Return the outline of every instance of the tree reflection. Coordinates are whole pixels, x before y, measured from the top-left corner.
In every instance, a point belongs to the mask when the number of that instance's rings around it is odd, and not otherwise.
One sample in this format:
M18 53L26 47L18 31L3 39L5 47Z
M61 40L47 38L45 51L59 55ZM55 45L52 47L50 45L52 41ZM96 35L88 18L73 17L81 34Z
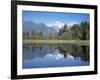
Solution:
M62 44L64 45L59 45L58 50L59 48L60 53L64 55L64 57L65 59L68 53L72 55L73 57L74 55L74 59L77 59L78 57L82 60L84 61L88 61L89 63L89 46L82 45L68 44Z
M23 59L32 59L38 57L43 57L47 55L48 54L53 54L53 53L56 49L60 51L58 52L64 56L64 58L67 58L68 53L69 54L73 56L75 60L76 59L80 59L79 58L83 61L88 61L89 63L89 55L90 57L89 52L89 46L82 45L68 44L24 44L23 47ZM28 57L30 58L27 58Z

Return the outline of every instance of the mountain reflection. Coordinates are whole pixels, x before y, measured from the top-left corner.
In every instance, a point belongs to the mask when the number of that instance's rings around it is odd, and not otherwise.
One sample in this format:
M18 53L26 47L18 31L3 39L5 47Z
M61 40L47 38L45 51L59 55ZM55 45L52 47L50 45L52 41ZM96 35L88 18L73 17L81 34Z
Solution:
M76 60L79 60L80 58L80 60L85 62L89 62L89 46L83 45L68 44L24 44L23 47L23 61L26 60L32 60L38 58L51 57L56 59L57 60L62 58L66 58L64 59L69 58Z

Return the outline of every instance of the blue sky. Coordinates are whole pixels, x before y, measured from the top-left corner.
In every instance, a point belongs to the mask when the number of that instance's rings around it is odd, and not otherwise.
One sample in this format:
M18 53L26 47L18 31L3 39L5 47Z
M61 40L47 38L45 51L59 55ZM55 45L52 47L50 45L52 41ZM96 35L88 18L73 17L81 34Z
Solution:
M90 22L90 18L89 14L79 13L69 13L65 12L67 13L59 12L46 12L32 11L23 11L22 15L22 19L26 21L32 21L38 23L43 23L50 26L55 25L64 25L62 24L72 25L74 23L79 23L83 21L87 21Z

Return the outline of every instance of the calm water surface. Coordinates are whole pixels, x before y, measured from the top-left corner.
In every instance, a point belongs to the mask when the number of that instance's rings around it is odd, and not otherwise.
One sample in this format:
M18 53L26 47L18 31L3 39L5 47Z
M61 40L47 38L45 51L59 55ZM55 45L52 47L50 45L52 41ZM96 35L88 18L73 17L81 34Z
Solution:
M76 66L88 66L89 64L89 46L82 45L66 44L24 44L23 47L23 69L34 68L40 68L55 67L66 67L71 66L69 67Z

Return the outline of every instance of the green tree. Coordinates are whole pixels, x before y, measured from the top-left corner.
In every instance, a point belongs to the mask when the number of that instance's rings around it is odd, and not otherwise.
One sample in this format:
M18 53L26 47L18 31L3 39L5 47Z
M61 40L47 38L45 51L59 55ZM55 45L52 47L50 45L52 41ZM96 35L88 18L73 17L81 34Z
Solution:
M41 31L40 34L41 40L43 36L43 33Z
M90 35L90 31L89 28L90 24L88 22L84 21L85 22L81 22L80 25L81 30L80 30L82 35L81 39L84 40L89 40Z
M59 34L59 38L62 39L69 39L68 36L69 32L68 31L66 23L63 27L64 28L59 29L59 33L57 34Z
M70 29L71 31L72 39L80 39L82 36L79 25L78 24L74 24Z
M29 39L30 37L28 31L26 34L26 38Z

